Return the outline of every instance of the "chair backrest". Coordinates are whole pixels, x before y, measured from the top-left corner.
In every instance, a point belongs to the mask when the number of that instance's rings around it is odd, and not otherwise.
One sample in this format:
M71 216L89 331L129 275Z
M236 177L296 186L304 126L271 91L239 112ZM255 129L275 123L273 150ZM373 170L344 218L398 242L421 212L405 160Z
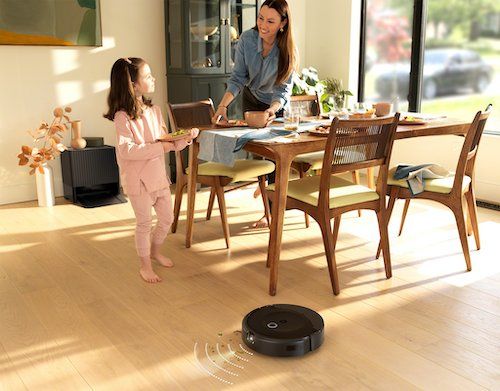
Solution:
M198 126L209 125L211 124L211 120L215 112L214 111L213 103L211 99L201 101L175 104L168 103L168 114L170 125L172 130L175 131L181 128L189 128Z
M312 95L307 95L291 96L290 101L290 106L292 110L297 111L299 115L304 116L316 116L320 114L319 98L317 94Z
M176 131L182 128L189 128L211 124L211 120L215 112L212 100L210 99L200 101L175 104L168 103L167 109L171 132ZM177 178L184 177L187 166L187 162L180 151L175 151L176 165L176 174Z
M377 191L380 195L385 194L387 183L387 173L395 134L399 121L400 114L396 113L394 117L389 117L361 120L341 120L337 117L333 119L326 145L320 182L320 202L328 203L330 178L332 174L352 171L365 168L379 166L379 172L377 180Z
M472 123L469 128L465 137L464 143L458 160L452 192L462 193L462 183L464 175L467 175L473 179L475 162L478 148L485 126L487 120L491 111L492 106L490 104L485 112L480 112L482 111L477 112Z

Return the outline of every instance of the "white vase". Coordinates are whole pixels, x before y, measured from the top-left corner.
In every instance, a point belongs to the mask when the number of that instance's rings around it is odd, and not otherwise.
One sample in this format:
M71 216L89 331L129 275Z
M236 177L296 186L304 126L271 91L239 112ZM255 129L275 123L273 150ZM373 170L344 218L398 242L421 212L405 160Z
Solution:
M37 188L38 205L42 207L49 207L55 205L55 199L53 177L53 171L51 167L45 164L43 166L44 172L42 175L37 168L35 175Z

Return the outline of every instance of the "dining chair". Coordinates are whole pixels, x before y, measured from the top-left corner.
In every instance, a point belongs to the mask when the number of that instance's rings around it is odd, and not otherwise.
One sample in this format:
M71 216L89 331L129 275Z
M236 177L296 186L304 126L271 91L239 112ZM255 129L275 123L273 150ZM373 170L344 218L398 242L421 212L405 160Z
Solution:
M207 212L207 220L210 219L215 197L217 197L224 235L227 249L230 247L230 236L225 203L224 192L234 190L255 182L255 178L258 178L258 183L261 190L265 215L269 224L269 205L265 188L265 175L275 171L275 163L264 160L254 160L236 159L234 166L230 167L219 163L205 162L199 164L196 179L197 183L209 186L211 190ZM181 128L212 126L211 120L214 114L214 109L212 99L202 100L202 101L174 104L168 103L167 108L171 131L175 131ZM176 165L176 183L174 209L174 220L172 226L172 232L176 233L180 212L183 192L188 182L188 172L187 161L180 151L175 151ZM239 184L228 190L224 189L230 182Z
M487 111L477 113L466 134L454 174L445 178L435 179L424 179L424 191L413 196L409 190L406 180L397 180L393 178L396 168L391 168L389 172L387 192L389 196L387 210L389 222L396 199L405 199L405 203L399 233L401 235L406 216L411 199L424 199L438 202L448 207L454 214L465 259L467 271L471 271L471 262L468 244L465 214L468 211L477 249L480 250L480 241L477 217L477 210L474 185L474 170L478 147L487 120L490 113L490 105ZM380 243L377 252L377 259L380 253Z
M388 167L395 133L399 119L399 112L393 117L388 117L365 120L345 120L333 119L325 148L321 174L317 176L305 177L289 181L286 209L297 209L305 212L319 223L321 230L333 293L337 295L340 291L335 256L335 250L342 214L359 209L374 210L377 216L384 258L385 272L387 279L392 276L391 264L387 231L385 199ZM375 189L342 179L337 174L369 167L380 167ZM274 197L274 184L267 187L269 199ZM330 225L333 217L334 221L333 233Z
M322 151L307 153L296 156L292 163L291 167L298 172L299 178L303 178L309 170L317 171L322 169L324 152ZM319 116L321 112L319 98L317 94L312 95L307 95L291 96L290 106L292 110L299 110L301 116ZM357 184L361 183L358 171L352 171L352 181ZM308 215L305 213L305 224L308 229L310 223ZM361 211L358 209L358 216L361 216Z

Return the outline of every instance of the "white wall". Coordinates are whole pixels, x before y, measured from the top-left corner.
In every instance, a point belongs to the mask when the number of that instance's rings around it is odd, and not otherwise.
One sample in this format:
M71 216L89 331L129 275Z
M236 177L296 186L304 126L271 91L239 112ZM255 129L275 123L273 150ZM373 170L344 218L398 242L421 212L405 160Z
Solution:
M299 72L303 68L308 66L305 55L307 39L306 32L307 31L306 24L306 14L308 11L307 3L306 0L288 0L289 5L292 17L293 32L295 40L299 55L299 61L298 68Z
M156 91L153 97L154 102L164 107L166 102L166 77L163 0L102 0L101 7L103 46L98 48L80 47L73 48L41 46L0 46L0 74L2 78L0 100L0 204L36 199L35 177L28 175L28 168L17 166L17 157L22 144L32 144L27 130L37 128L42 120L48 121L52 119L51 112L55 106L69 105L73 107L72 119L82 119L82 136L102 136L107 144L115 145L113 123L101 117L105 109L110 70L113 63L118 57L131 56L143 57L149 63L156 77ZM59 159L50 163L54 169L56 196L62 195L62 183ZM65 144L69 146L70 134L65 135Z
M318 70L320 78L332 77L341 79L346 87L356 94L358 84L359 42L361 0L309 0L306 15L306 33L305 58L306 66L313 66Z

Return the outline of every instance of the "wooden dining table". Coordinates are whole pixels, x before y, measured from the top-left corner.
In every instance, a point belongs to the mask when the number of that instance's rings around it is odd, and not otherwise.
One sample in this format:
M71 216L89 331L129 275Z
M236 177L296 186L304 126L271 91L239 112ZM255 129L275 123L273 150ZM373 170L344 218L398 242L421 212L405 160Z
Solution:
M302 133L291 142L259 141L250 141L243 148L249 152L265 157L275 162L276 168L275 197L272 203L271 216L272 216L267 257L267 263L270 268L269 293L272 297L277 293L278 269L281 247L289 177L291 163L297 155L324 150L327 138L306 133ZM471 123L466 121L450 118L440 118L431 120L421 125L400 125L397 129L395 140L426 136L447 135L465 135ZM185 242L187 249L191 246L193 235L194 212L196 191L196 175L198 164L199 143L195 142L190 146L189 156L187 223ZM200 131L213 129L213 127L200 128Z

